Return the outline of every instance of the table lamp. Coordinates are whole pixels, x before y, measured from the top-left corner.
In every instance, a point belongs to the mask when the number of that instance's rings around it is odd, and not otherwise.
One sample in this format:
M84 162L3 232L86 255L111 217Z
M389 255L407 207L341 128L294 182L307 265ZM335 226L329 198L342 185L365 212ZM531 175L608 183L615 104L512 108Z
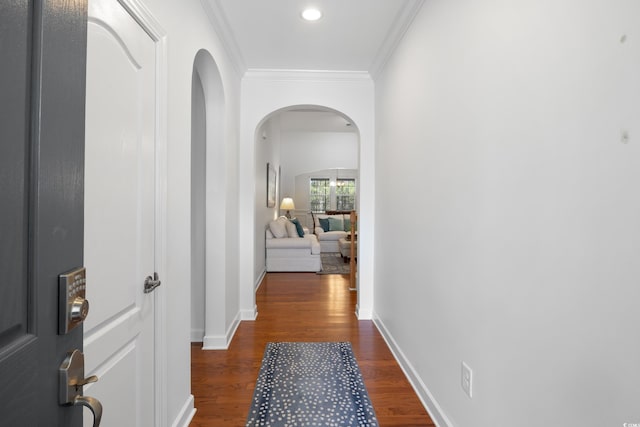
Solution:
M286 197L282 199L282 201L280 207L281 210L285 210L287 211L285 216L289 219L291 219L291 217L290 210L294 210L295 208L294 202L293 202L292 198L288 197Z

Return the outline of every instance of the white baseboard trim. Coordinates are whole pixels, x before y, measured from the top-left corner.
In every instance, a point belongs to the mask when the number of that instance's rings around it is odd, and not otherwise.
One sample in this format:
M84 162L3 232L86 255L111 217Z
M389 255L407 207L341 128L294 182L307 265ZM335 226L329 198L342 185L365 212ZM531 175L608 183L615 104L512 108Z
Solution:
M258 305L254 306L253 310L241 310L240 313L240 320L245 320L252 321L256 320L258 314L257 310L257 306Z
M435 399L418 374L413 366L406 357L380 318L374 313L373 319L374 323L383 337L394 357L400 366L427 411L435 424L439 427L453 427L453 425Z
M204 329L191 329L191 342L202 342L204 337L205 332Z
M261 284L267 272L266 271L266 267L261 273L258 279L254 284L254 290L257 291Z
M224 350L228 349L228 344L227 337L222 335L215 336L209 335L211 336L204 336L203 341L202 350Z
M183 406L180 412L173 423L172 422L172 427L188 427L196 412L194 405L194 396L189 394L189 397Z
M368 310L364 310L358 305L356 305L356 317L360 320L371 320L373 319L373 315L372 311Z
M227 330L224 336L219 335L205 336L203 339L203 350L227 350L240 323L241 314L238 313Z

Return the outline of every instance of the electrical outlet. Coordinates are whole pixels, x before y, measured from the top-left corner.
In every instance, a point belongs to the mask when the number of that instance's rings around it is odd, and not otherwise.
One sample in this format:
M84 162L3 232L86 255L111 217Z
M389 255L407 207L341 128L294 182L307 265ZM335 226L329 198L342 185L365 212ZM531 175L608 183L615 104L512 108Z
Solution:
M462 362L461 375L461 382L462 388L467 395L472 399L472 382L473 376L472 369L464 362Z

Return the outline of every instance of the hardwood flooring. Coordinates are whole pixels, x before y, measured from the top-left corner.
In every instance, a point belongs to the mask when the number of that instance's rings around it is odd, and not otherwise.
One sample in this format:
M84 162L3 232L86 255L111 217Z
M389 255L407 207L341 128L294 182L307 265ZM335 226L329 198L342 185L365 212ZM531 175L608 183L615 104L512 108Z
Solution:
M372 321L360 321L355 317L356 293L349 291L349 277L345 275L317 275L313 273L268 273L256 295L258 314L257 321L242 321L228 350L201 350L201 343L192 343L192 392L195 397L196 414L190 426L195 427L232 426L237 427L245 424L266 343L274 341L350 341L379 421L381 426L435 426L428 415Z

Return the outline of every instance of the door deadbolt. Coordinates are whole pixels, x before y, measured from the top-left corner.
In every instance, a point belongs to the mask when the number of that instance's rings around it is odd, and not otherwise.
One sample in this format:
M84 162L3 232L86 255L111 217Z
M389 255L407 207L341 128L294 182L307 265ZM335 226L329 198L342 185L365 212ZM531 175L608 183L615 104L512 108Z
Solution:
M85 320L88 314L89 308L89 302L85 299L81 297L76 297L71 303L70 311L69 314L70 320L79 322Z
M83 322L87 316L89 311L89 303L86 299L86 271L84 266L59 275L59 334L66 334Z

